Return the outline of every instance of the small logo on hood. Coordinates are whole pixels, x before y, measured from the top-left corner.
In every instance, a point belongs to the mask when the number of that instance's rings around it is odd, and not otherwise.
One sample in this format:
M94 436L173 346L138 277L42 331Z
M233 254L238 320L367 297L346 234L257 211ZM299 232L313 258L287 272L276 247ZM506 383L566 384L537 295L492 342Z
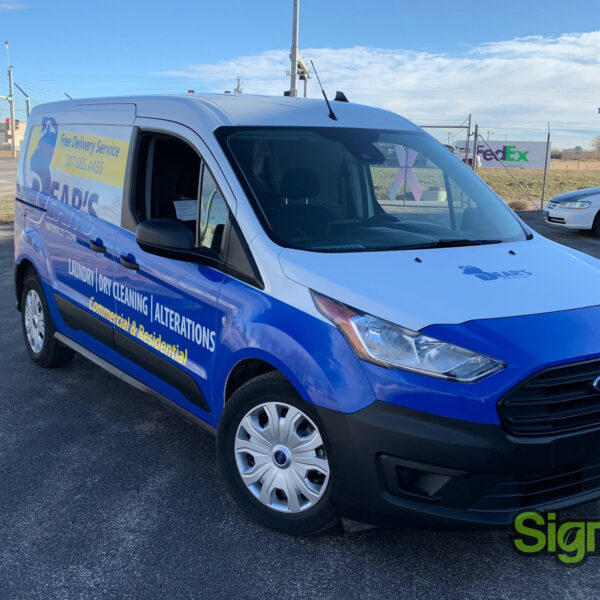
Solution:
M523 278L532 275L531 272L524 270L512 270L504 271L488 272L474 266L459 266L459 267L465 275L473 275L483 281L489 281L499 279L508 279Z

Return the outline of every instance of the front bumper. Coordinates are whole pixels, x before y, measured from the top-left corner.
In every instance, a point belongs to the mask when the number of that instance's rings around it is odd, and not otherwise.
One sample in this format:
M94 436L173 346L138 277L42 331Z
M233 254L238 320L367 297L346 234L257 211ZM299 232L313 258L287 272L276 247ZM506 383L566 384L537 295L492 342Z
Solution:
M508 435L500 425L476 423L438 416L378 401L363 410L349 415L318 407L328 443L332 475L333 497L342 516L361 521L381 524L418 522L425 525L486 526L502 526L510 524L515 514L523 510L549 511L600 498L600 428L581 433L550 438L518 438Z
M549 205L548 210L544 210L544 217L547 223L570 229L591 229L597 209L592 207L584 209L563 209L558 205L554 208Z

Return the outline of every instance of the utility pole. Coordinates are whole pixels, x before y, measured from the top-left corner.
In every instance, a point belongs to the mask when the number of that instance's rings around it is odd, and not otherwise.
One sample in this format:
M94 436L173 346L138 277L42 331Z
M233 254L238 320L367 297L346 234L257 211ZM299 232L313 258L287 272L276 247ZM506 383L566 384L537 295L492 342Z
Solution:
M13 77L12 72L13 68L10 64L9 53L9 45L8 41L5 41L5 47L7 54L8 69L9 89L9 94L7 98L10 105L10 118L11 140L11 153L13 158L16 158L15 122L14 92L13 85Z
M543 209L544 203L547 175L548 165L550 153L550 127L548 121L548 129L546 147L545 162L542 187L541 204L540 208Z
M475 173L477 171L478 143L479 133L478 124L475 124L474 135L474 140L472 160L472 168Z
M292 43L290 57L291 62L290 81L290 87L289 96L296 97L297 95L297 84L298 62L298 39L299 17L299 0L293 0L293 18L292 39Z
M465 163L468 164L469 150L470 146L471 130L471 120L472 116L473 115L469 114L468 119L468 123L466 136L465 155Z
M15 158L17 157L16 141L15 136L15 119L14 96L13 82L12 71L12 66L8 69L9 85L9 91L10 113L11 147L12 145L12 157Z

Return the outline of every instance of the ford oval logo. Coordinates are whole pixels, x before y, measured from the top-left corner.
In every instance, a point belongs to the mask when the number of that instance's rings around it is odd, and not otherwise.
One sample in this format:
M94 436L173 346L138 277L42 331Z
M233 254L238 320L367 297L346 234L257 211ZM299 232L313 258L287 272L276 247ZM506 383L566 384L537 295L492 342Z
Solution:
M596 391L600 392L600 376L599 376L594 380L593 384L592 384Z

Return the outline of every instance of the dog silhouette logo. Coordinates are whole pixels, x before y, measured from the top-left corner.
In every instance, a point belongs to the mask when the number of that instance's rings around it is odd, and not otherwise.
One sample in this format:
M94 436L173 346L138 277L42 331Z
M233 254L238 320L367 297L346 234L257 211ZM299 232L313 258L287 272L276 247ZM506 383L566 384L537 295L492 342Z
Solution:
M485 281L489 281L498 279L498 275L494 273L484 271L478 267L472 266L458 266L462 270L464 275L473 275L479 279Z
M56 122L53 118L45 117L42 121L42 133L37 146L32 153L29 166L31 170L37 177L33 179L32 188L45 194L52 195L52 181L50 167L53 157L58 135L58 127Z

